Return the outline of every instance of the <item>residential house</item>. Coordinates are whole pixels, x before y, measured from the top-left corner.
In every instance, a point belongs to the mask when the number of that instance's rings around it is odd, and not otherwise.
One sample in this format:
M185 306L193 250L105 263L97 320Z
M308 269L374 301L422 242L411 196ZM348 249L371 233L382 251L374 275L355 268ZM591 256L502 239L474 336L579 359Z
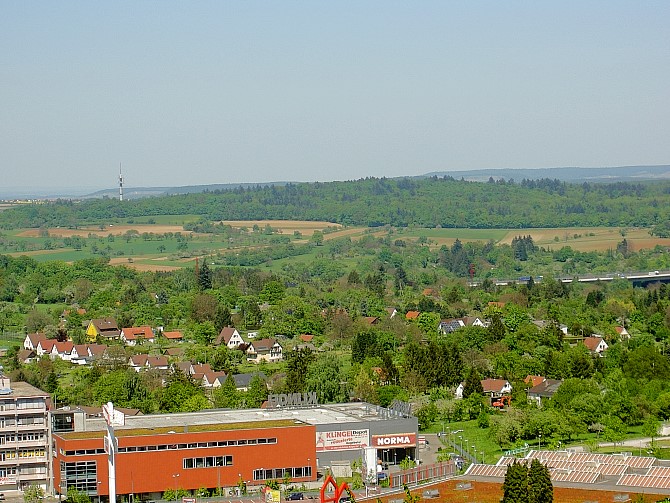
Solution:
M378 317L368 316L369 317L365 317L361 318L363 323L366 325L370 325L371 326L376 325L378 324L380 320Z
M420 313L419 311L408 311L405 315L406 320L415 320L419 317Z
M617 326L616 328L615 326L615 330L621 340L627 339L631 338L630 334L625 327L621 326Z
M172 342L182 342L184 337L183 336L182 332L178 331L169 331L165 332L162 332L162 335L168 340Z
M62 342L55 342L52 348L50 355L51 359L59 358L65 361L71 361L71 353L74 346L73 342L67 341Z
M545 381L546 377L533 375L529 375L524 379L524 383L528 384L531 388Z
M501 379L485 379L481 381L484 394L491 397L492 399L499 398L503 396L511 394L512 388L511 384L507 380Z
M41 357L45 355L51 356L52 351L54 346L57 341L54 339L45 339L39 341L37 346L35 350L37 357Z
M71 351L70 356L70 362L74 364L83 365L87 364L90 357L88 349L88 345L84 344L79 345L74 345Z
M103 344L87 344L88 355L88 361L90 362L101 359L105 356L107 349L107 345Z
M591 353L599 356L603 356L603 353L608 347L607 343L599 336L591 336L587 337L583 340L583 344L588 348Z
M131 356L129 363L130 367L137 372L151 370L168 370L169 366L167 357L163 356L152 356L144 354L139 354Z
M212 371L203 373L202 382L202 386L205 388L216 388L222 386L225 381L227 377L226 373L222 371Z
M546 400L551 399L563 382L562 380L547 379L530 388L527 392L528 401L536 403L538 407L542 406L542 402Z
M224 327L221 331L216 340L214 345L219 345L224 344L230 349L236 349L242 344L244 344L244 341L237 330L232 327Z
M46 340L47 336L42 333L34 333L30 334L27 334L24 340L23 347L24 349L29 350L36 351L38 343L42 340Z
M259 376L267 387L267 375L263 372L255 372L253 373L234 374L233 378L235 381L237 390L247 392L252 379L256 376Z
M250 342L246 350L247 357L247 361L258 363L262 361L271 362L283 361L283 348L276 339L263 339Z
M30 363L36 360L36 354L34 350L28 349L22 349L18 351L17 356L18 361L22 363Z
M113 318L101 318L97 319L92 319L88 324L86 331L87 340L94 342L99 337L105 339L119 339L121 334L116 322Z
M465 327L465 322L461 319L449 319L445 320L441 320L438 326L438 331L443 334L449 334L454 332L460 328Z
M183 347L174 347L172 348L168 348L164 350L164 353L167 357L172 358L180 358L184 355L184 351L185 352Z
M308 334L301 334L299 337L300 341L304 342L305 343L310 343L313 341L314 337L314 335Z
M387 314L388 312L389 318L393 318L397 313L397 309L393 307L390 307L386 308L386 310Z
M155 335L151 327L146 325L145 326L124 328L121 330L120 337L123 342L130 347L145 342L154 342Z

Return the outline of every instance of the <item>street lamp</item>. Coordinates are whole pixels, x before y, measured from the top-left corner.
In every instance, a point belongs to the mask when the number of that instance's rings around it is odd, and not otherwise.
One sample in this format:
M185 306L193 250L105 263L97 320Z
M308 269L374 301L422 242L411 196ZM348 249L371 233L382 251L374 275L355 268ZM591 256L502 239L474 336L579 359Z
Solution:
M477 463L476 458L476 452L477 452L474 443L472 446L473 452L474 464L476 464Z
M102 483L102 481L97 481L97 489L98 503L100 503L101 499L100 498L100 486Z
M540 433L538 433L539 447L538 451L539 450L541 450L541 440L542 434Z
M174 474L173 473L173 477L175 482L175 498L176 500L176 496L178 488L178 477L181 475L178 473Z
M463 438L460 434L459 436L460 442L460 448L461 456L463 453Z
M469 439L465 439L466 447L466 451L468 455L469 457L470 455L469 449L468 445Z

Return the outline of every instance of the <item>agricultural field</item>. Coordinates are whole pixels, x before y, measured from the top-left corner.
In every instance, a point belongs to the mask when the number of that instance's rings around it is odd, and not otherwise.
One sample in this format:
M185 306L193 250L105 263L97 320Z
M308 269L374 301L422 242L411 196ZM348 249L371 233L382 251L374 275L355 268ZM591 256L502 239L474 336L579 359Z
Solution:
M280 239L283 244L292 243L296 246L308 244L316 231L322 233L324 244L335 239L347 237L354 241L367 236L391 238L425 243L432 250L452 246L457 239L464 243L492 241L497 244L510 244L515 236L530 235L537 246L555 250L568 246L579 252L614 250L624 236L633 252L661 245L670 247L670 238L658 238L650 235L647 228L585 227L533 229L491 229L360 227L348 227L323 221L265 220L213 222L213 226L230 226L227 233L198 232L184 229L201 219L196 215L164 215L138 218L125 222L103 223L75 228L22 229L0 233L0 253L30 256L39 261L60 260L67 262L98 256L107 256L112 264L129 266L141 270L169 271L192 264L195 258L214 255L238 254L242 251L259 250L277 245ZM306 263L324 255L325 249L317 247L302 254L267 262L266 267L277 270L289 263ZM348 265L346 257L342 257L343 265Z

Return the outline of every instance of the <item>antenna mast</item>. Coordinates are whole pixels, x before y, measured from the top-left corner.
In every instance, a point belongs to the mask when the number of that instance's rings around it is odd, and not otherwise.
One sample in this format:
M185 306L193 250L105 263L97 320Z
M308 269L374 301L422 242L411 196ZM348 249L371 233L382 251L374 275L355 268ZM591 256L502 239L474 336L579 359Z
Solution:
M119 201L123 201L123 177L121 169L121 162L119 165Z

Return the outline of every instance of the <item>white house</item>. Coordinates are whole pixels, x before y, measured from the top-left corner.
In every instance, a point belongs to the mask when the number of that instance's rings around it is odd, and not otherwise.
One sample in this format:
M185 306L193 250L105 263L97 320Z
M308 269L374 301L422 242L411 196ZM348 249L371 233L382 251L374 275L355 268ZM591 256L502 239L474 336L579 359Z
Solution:
M283 361L283 348L276 339L260 339L262 340L257 340L250 343L246 351L247 357L247 361L258 363L262 361L271 362Z
M216 340L215 343L217 345L225 344L229 349L235 349L245 342L244 341L237 330L232 327L224 327L221 331Z

